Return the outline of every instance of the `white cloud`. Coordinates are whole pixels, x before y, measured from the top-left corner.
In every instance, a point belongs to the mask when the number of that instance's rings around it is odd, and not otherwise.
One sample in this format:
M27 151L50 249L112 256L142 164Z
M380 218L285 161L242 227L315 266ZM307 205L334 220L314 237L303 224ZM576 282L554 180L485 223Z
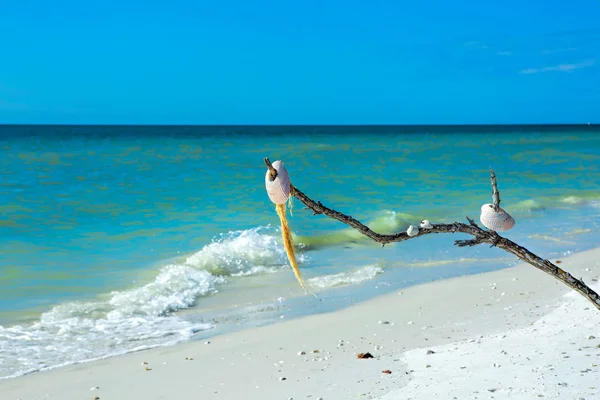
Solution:
M576 51L577 49L574 47L570 47L568 48L564 48L549 50L545 50L541 52L541 53L545 55L557 53L566 52Z
M554 66L539 68L531 68L525 69L520 71L520 74L533 74L547 72L569 72L574 70L583 68L591 66L595 64L595 60L591 60L586 62L571 64L562 64Z

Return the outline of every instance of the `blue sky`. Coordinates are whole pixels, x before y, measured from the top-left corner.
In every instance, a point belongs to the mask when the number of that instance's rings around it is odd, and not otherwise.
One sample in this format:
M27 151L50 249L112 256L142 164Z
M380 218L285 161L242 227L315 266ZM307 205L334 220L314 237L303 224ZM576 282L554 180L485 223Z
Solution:
M0 14L0 123L219 124L363 124L526 123L600 123L600 0L565 1L541 0L489 2L464 0L419 2L334 0L272 1L223 0L118 1L87 2L71 0L44 1L21 0L3 2Z

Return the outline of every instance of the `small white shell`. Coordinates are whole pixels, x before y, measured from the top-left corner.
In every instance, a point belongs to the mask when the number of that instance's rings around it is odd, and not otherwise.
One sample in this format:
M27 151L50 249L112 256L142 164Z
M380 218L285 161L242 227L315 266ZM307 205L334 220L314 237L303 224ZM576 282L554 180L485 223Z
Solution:
M432 225L429 220L423 220L420 224L420 228L425 229L432 229Z
M407 232L408 236L412 236L410 237L417 235L419 233L419 229L416 227L412 225L410 225L407 230Z
M491 230L500 232L502 231L506 231L514 227L515 221L506 211L501 208L500 207L498 212L495 212L492 204L484 204L481 208L481 212L480 219L481 223L487 228Z
M284 166L282 161L278 160L272 163L273 167L278 171L277 177L272 181L270 179L270 174L268 169L265 176L265 182L267 193L271 201L276 204L284 204L290 196L290 182L289 175L286 168Z

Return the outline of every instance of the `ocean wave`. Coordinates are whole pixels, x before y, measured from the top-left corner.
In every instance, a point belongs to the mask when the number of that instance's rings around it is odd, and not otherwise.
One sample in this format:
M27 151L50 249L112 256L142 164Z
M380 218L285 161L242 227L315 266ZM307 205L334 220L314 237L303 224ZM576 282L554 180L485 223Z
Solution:
M401 267L418 268L426 268L460 264L469 263L492 263L503 262L512 260L512 258L503 257L497 258L474 258L458 257L460 258L448 259L440 259L406 263L402 262L395 262L393 265Z
M458 213L454 210L444 215L443 210L436 209L422 212L421 216L397 211L383 210L378 212L366 225L377 233L390 234L406 231L409 225L418 225L425 215L433 223L449 223L464 218L463 215L479 214L479 206L473 205L468 207L474 212L464 209ZM600 193L590 192L576 195L563 195L550 197L531 198L501 205L509 212L519 219L537 218L542 215L544 211L554 208L566 208L591 207L595 209L600 207ZM317 250L328 247L337 246L352 246L375 245L372 240L353 228L347 228L310 236L294 235L294 241L299 248L306 250Z
M170 345L187 340L199 331L213 328L210 324L192 323L176 315L176 312L193 306L199 298L217 293L219 285L225 284L229 276L240 277L264 273L272 273L287 267L287 258L275 230L267 227L231 232L220 236L181 263L171 263L161 268L155 278L150 282L127 290L111 292L94 301L65 303L54 307L41 315L39 320L28 326L0 327L0 347L2 354L0 361L0 377L7 378L62 365L88 361L108 356L160 346ZM304 256L298 255L299 262L304 262Z
M528 213L545 210L548 207L538 200L532 199L526 199L528 200L523 200L510 205L510 207L506 207L508 211L509 208L512 213Z
M345 285L361 283L373 279L384 271L381 267L373 265L362 267L352 271L310 278L307 283L313 288L324 289Z
M261 273L272 273L287 265L288 261L277 230L269 227L258 227L253 229L231 232L221 235L210 244L204 247L198 252L188 257L185 263L196 268L208 271L212 274L223 276L243 276ZM305 262L305 255L297 254L298 263Z
M7 378L70 363L82 362L107 356L160 346L171 345L188 339L196 332L212 328L211 324L193 324L171 314L193 304L198 296L203 296L216 292L216 285L222 282L222 278L216 277L205 271L198 271L186 266L168 265L162 269L155 281L138 288L109 294L106 299L89 302L72 302L59 305L42 314L38 321L29 326L0 327L0 346L3 356L0 360L0 376Z
M299 235L294 237L294 241L300 246L308 250L312 250L328 246L358 244L368 243L372 240L356 230L352 228L348 228L319 235L309 236L303 236ZM366 223L367 226L378 233L386 234L390 234L406 230L410 224L417 224L422 220L418 217L413 215L394 211L384 210L377 217Z
M547 210L553 208L592 206L600 201L600 194L595 192L584 192L577 195L570 195L570 194L551 197L542 197L534 199L528 199L520 201L510 205L506 205L506 209L516 214L522 214Z

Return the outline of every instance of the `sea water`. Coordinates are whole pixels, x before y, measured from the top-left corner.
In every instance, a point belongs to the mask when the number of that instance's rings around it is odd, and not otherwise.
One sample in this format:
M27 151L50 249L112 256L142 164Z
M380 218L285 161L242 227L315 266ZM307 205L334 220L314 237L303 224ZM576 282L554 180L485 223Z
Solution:
M12 377L39 370L159 346L164 346L314 313L334 310L401 288L433 280L503 268L517 264L517 258L490 246L457 249L452 242L467 236L461 234L433 235L382 247L339 222L310 212L296 199L287 217L294 233L300 268L315 296L306 295L293 276L283 249L277 214L266 194L264 157L284 161L294 185L314 199L358 219L380 233L394 233L426 219L436 223L478 219L481 204L491 202L490 167L497 175L503 207L516 218L516 227L504 235L551 260L598 246L600 235L600 129L592 126L372 127L229 127L3 126L0 132L0 378Z

